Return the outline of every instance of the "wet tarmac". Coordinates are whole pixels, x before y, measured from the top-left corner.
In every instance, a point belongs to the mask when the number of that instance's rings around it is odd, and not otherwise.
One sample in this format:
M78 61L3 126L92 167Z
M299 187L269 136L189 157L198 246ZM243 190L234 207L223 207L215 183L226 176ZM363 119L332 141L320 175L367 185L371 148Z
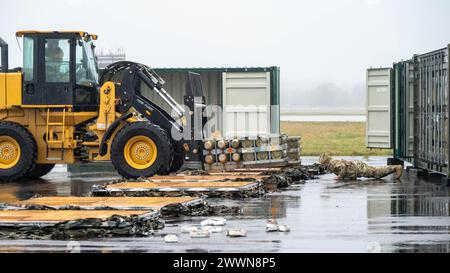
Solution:
M188 234L180 234L181 226L189 224L198 225L205 217L165 219L166 227L150 238L121 238L93 239L82 241L0 240L0 252L64 252L68 251L95 252L446 252L450 252L450 189L440 184L439 179L427 178L418 178L414 172L405 172L401 182L395 182L391 176L381 181L336 182L333 175L325 175L301 185L295 185L281 192L270 194L265 197L239 200L215 199L207 200L212 204L238 205L243 207L244 215L237 217L227 217L227 225L223 228L244 228L249 232L246 238L228 238L224 233L213 233L210 238L190 238ZM78 196L89 191L92 185L119 178L112 172L82 173L68 174L64 166L58 166L52 173L37 182L0 184L0 203L27 199L37 194L44 196L62 196L73 195ZM266 233L265 228L267 218L276 218L279 223L288 225L292 231L286 233ZM384 165L387 159L383 157L357 158L363 160L372 165ZM164 243L165 234L178 234L179 243ZM318 160L314 157L303 158L304 164L311 164Z

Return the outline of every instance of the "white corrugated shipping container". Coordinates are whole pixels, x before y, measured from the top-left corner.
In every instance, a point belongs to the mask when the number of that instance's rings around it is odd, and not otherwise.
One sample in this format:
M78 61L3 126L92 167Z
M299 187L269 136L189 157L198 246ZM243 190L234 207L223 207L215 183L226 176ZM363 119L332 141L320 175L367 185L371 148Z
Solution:
M244 136L256 137L257 136L270 134L270 72L223 72L223 111L224 129L225 137Z
M391 95L390 91L391 87L391 68L379 68L375 69L367 69L367 104L366 143L368 148L391 148L391 124L390 120L391 99Z
M220 115L220 120L216 127L206 129L206 137L213 135L216 131L220 131L221 135L225 137L243 137L247 136L252 137L274 134L279 134L280 130L280 115L279 111L280 99L280 71L278 67L255 67L253 68L154 68L155 72L162 77L165 81L164 87L174 98L178 102L182 103L185 92L185 76L188 71L200 74L202 81L204 94L207 106L216 105L221 107L223 111ZM170 108L153 92L144 86L143 93L152 101L170 113Z

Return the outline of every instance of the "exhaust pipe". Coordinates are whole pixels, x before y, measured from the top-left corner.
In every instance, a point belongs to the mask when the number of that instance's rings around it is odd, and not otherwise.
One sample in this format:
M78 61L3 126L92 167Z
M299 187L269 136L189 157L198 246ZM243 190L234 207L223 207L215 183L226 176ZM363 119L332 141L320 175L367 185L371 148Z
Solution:
M1 58L1 72L6 73L8 72L8 45L1 37L0 40Z

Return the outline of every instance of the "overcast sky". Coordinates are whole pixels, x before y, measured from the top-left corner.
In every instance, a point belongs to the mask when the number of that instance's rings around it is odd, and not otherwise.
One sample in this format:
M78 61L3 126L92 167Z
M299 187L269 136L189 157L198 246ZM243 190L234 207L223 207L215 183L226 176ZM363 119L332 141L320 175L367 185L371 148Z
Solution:
M21 66L21 54L14 35L15 31L26 29L49 30L83 30L100 35L96 46L106 49L122 48L126 51L127 59L143 63L153 67L226 67L279 66L281 70L282 106L310 106L363 105L366 67L390 66L394 61L411 58L414 53L423 53L443 47L450 43L450 0L311 0L307 1L235 0L218 1L210 0L162 0L158 1L120 0L67 0L59 1L39 0L3 0L0 19L0 36L10 44L10 66Z

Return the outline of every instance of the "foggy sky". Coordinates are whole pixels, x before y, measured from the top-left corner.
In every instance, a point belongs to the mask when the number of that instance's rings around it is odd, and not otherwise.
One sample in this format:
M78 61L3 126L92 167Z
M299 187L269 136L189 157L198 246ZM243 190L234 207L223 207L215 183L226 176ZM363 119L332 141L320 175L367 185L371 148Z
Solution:
M392 62L411 58L414 53L423 53L443 47L450 43L450 0L312 0L308 1L230 0L223 1L205 0L124 1L112 0L66 0L60 1L2 0L0 23L0 36L10 44L10 67L22 66L21 55L14 34L18 30L30 29L45 30L83 30L100 35L96 43L99 48L110 49L122 48L126 51L127 59L147 64L152 67L230 67L279 66L281 70L281 102L283 107L308 106L364 106L365 70L369 67L391 66Z

